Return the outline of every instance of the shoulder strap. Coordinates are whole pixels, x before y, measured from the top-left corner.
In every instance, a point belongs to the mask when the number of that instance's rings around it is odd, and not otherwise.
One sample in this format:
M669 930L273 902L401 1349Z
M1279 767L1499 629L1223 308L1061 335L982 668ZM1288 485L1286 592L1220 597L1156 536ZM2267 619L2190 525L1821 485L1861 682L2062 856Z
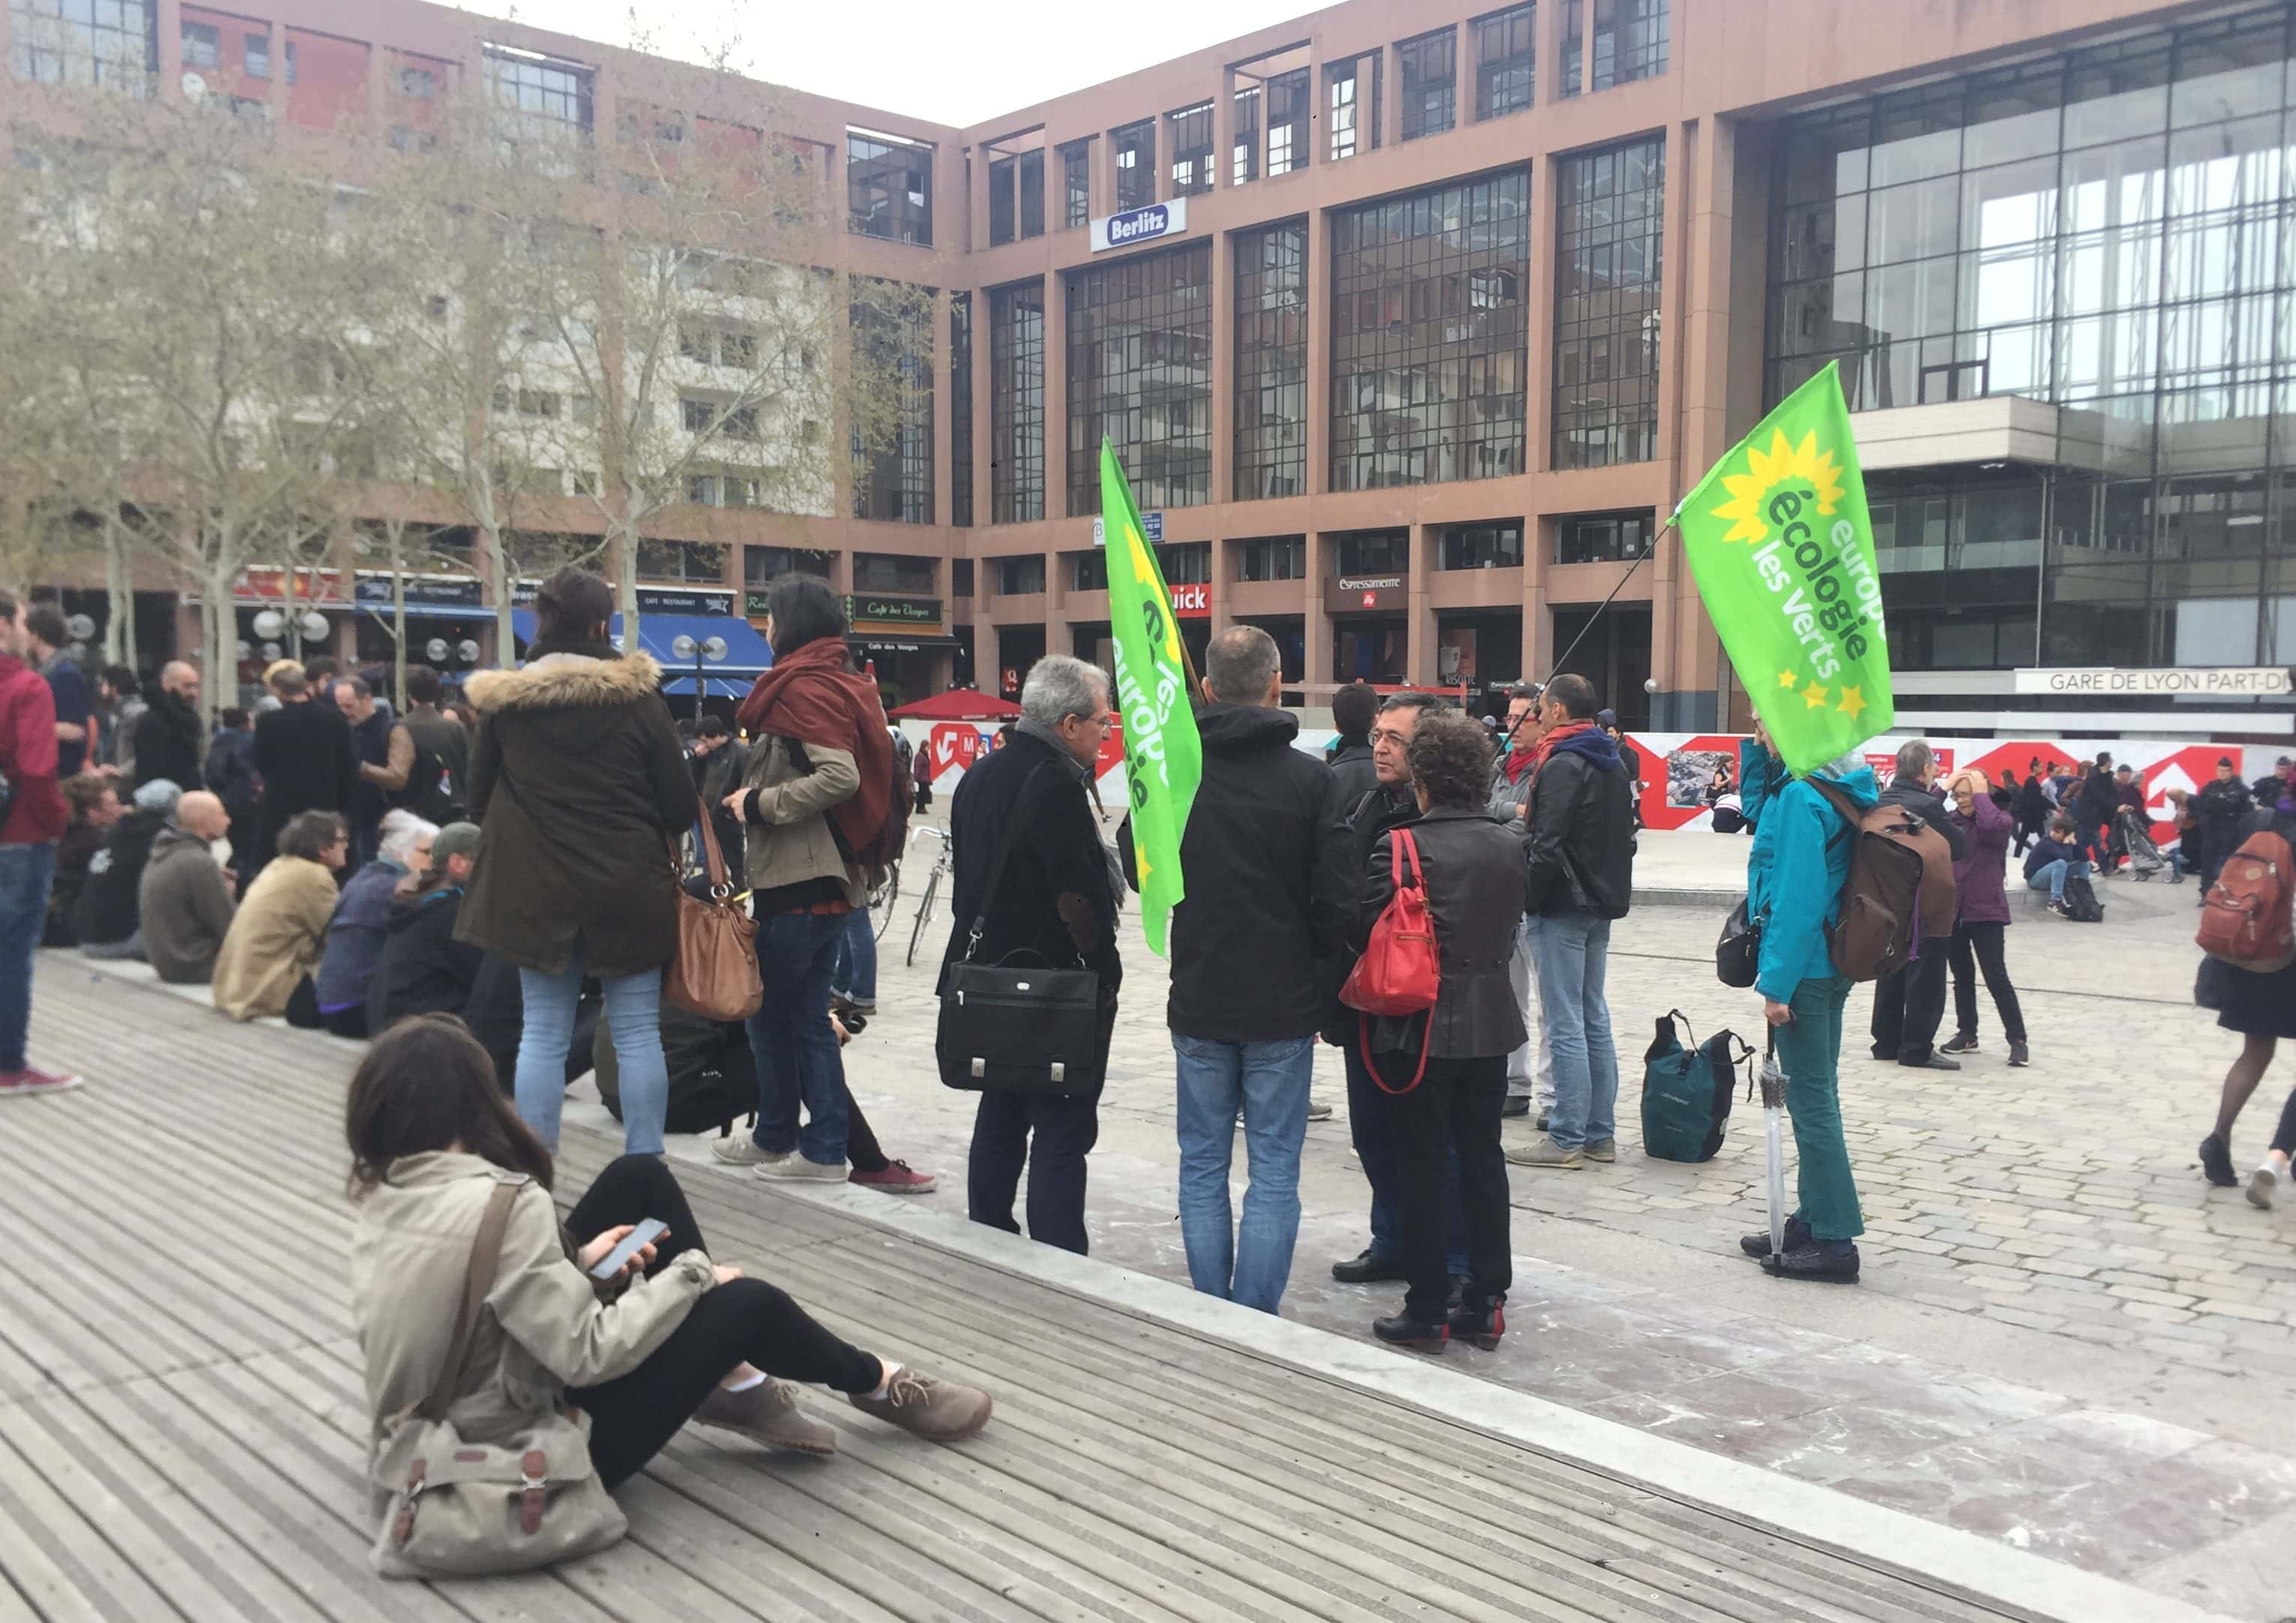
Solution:
M1034 783L1053 763L1044 760L1029 770L1015 796L1008 816L1007 824L990 869L976 915L971 928L963 961L971 962L985 932L986 918L999 889L1008 862L1026 826L1024 808Z
M443 1420L458 1389L481 1309L498 1270L501 1244L520 1184L501 1183L493 1190L477 1231L466 1272L465 1291L458 1308L454 1334L436 1385L415 1414L432 1421Z
M715 827L712 806L705 802L699 809L697 818L701 843L712 899L722 900L731 894L732 888L728 881L727 869Z

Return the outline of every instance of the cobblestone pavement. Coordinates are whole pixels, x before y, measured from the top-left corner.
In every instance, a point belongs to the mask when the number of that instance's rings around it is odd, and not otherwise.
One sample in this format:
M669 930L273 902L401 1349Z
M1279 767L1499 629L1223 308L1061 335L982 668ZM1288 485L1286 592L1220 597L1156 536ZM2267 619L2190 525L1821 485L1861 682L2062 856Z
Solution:
M2033 1066L2010 1070L1990 1001L1981 1001L1981 1051L1954 1074L1874 1062L1863 1038L1871 995L1852 992L1841 1094L1867 1228L1860 1286L1802 1288L1767 1279L1736 1253L1735 1236L1765 1225L1759 1108L1742 1103L1717 1160L1696 1167L1645 1158L1637 1118L1642 1057L1657 1015L1679 1007L1702 1038L1721 1024L1759 1040L1759 1004L1713 980L1714 907L1641 906L1615 929L1608 987L1621 1057L1619 1162L1567 1173L1512 1168L1517 1278L1507 1340L1496 1354L1454 1351L1451 1365L1574 1406L1942 1521L2250 1619L2282 1618L2285 1551L2296 1532L2296 1470L2275 1436L2296 1389L2296 1210L2262 1211L2202 1180L2194 1154L2237 1042L2192 1005L2191 887L2134 896L2114 881L2102 928L2021 911L2007 954L2031 1031ZM1170 1046L1162 1021L1164 974L1139 938L1136 914L1090 1199L1095 1255L1185 1280L1177 1222ZM942 1175L931 1203L960 1213L972 1098L940 1088L931 1069L931 981L947 931L945 905L910 970L900 964L915 905L904 899L887 931L876 1021L848 1053L851 1083L890 1152ZM1395 1293L1334 1285L1327 1264L1361 1248L1365 1190L1351 1152L1336 1053L1320 1049L1316 1089L1336 1114L1311 1126L1302 1171L1303 1220L1286 1316L1359 1337ZM1650 869L1685 890L1733 883L1743 842L1702 834L1644 836L1662 844ZM2261 1152L2295 1067L2268 1075L2234 1141L2243 1173Z

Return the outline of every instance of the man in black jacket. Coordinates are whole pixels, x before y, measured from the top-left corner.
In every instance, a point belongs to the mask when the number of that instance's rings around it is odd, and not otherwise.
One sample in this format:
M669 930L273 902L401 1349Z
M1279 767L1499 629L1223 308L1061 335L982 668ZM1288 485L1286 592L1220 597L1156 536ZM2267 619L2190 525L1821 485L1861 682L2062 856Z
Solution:
M1933 1043L1947 1004L1948 961L1956 919L1950 915L1941 919L1924 919L1917 952L1912 961L1876 980L1871 1028L1874 1058L1911 1067L1957 1071L1960 1062L1934 1052ZM1953 860L1960 862L1968 851L1965 832L1946 816L1946 802L1931 785L1937 773L1936 755L1925 742L1915 739L1899 747L1890 785L1881 793L1881 804L1900 807L1920 816L1944 837Z
M206 729L198 711L201 678L197 668L182 660L168 662L160 673L158 688L135 724L132 741L135 787L157 779L169 780L188 792L202 784L201 758Z
M1180 1218L1193 1283L1198 1291L1275 1314L1288 1282L1300 1213L1298 1181L1316 1037L1336 989L1356 887L1338 788L1329 770L1293 746L1298 719L1279 708L1280 660L1275 642L1261 628L1239 625L1216 637L1207 651L1198 723L1204 769L1179 850L1188 893L1171 918L1168 1022L1177 1055ZM1250 1171L1239 1227L1231 1223L1229 1176L1238 1111L1242 1111Z
M1342 809L1350 808L1378 784L1373 760L1374 748L1370 734L1381 705L1374 690L1359 681L1342 688L1334 694L1332 707L1337 736L1327 750L1326 760L1333 775Z
M1554 1059L1555 1094L1547 1135L1507 1152L1510 1162L1537 1168L1575 1169L1592 1160L1613 1162L1618 1066L1604 989L1611 922L1628 912L1635 847L1631 784L1614 738L1595 720L1599 707L1594 687L1584 676L1565 673L1546 684L1540 705L1543 724L1524 837L1529 872L1533 959Z
M280 668L270 682L282 707L264 714L258 720L250 760L263 784L257 836L250 857L251 871L241 876L242 896L275 852L278 834L291 818L307 809L347 812L359 778L349 723L331 703L315 702L312 688L302 669L291 664Z
M2074 810L2081 842L2087 852L2094 873L2102 878L2112 873L2111 828L2119 803L2112 754L2108 751L2098 751L2093 768L2083 780Z
M1021 699L1024 713L1006 744L967 771L952 801L952 930L942 969L969 955L990 964L1023 949L1054 965L1081 963L1099 974L1103 1063L1122 975L1115 939L1117 896L1086 787L1110 723L1108 679L1099 668L1069 656L1047 656L1032 666ZM1085 1219L1086 1156L1097 1140L1098 1080L1077 1094L984 1091L978 1107L969 1162L968 1210L971 1220L1018 1234L1013 1209L1024 1165L1029 1169L1028 1231L1030 1238L1081 1254L1089 1250ZM1010 854L991 895L991 875L1010 836Z

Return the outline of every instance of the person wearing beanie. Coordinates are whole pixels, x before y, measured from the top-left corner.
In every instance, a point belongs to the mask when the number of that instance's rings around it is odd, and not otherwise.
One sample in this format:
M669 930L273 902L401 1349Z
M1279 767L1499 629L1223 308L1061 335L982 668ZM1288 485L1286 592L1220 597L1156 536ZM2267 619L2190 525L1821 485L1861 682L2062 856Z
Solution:
M135 791L131 808L113 827L102 848L89 860L86 877L70 921L84 956L98 959L144 959L145 953L140 929L140 889L144 873L158 838L175 813L183 791L172 779L154 779Z
M398 1020L422 1013L463 1013L486 958L484 949L455 938L457 917L477 857L481 831L466 820L440 826L431 841L430 863L413 892L395 902L388 921L382 948L366 990L366 1012L370 1034L379 1036Z

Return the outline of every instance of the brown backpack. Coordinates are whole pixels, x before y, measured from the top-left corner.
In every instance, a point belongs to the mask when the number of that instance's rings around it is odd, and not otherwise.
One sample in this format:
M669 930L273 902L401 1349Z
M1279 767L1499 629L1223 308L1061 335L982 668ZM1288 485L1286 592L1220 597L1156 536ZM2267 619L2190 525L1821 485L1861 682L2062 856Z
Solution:
M1841 787L1814 776L1807 780L1848 823L1855 837L1837 921L1829 932L1830 958L1836 971L1851 981L1872 980L1905 967L1918 956L1921 939L1950 935L1955 922L1956 891L1949 845L1931 817L1887 802L1862 810Z
M2289 840L2275 827L2272 813L2253 820L2243 843L2224 863L2204 901L2196 943L2207 955L2252 973L2274 973L2296 960L2296 930L2292 929L2292 851Z

